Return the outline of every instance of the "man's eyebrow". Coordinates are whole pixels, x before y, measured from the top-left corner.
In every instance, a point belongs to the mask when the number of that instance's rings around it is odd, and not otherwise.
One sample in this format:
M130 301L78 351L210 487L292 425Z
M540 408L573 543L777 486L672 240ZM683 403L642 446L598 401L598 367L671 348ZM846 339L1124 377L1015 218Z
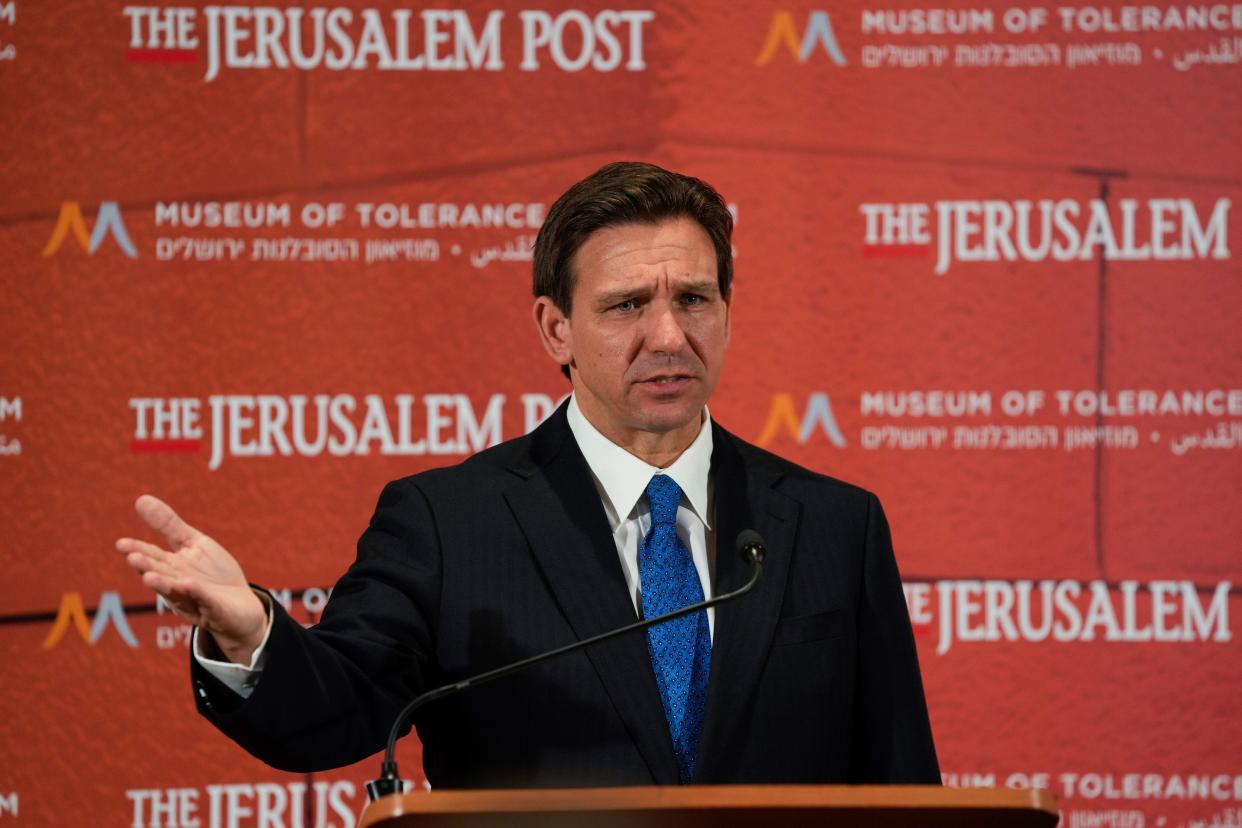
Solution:
M634 298L646 292L645 287L635 286L625 288L621 288L607 291L594 297L595 304L599 306L610 306L626 300Z
M594 305L601 307L608 307L615 304L644 295L648 292L649 287L640 285L608 290L593 297ZM688 292L695 293L710 293L718 287L718 281L711 279L704 279L677 283L673 286L677 292L682 293Z

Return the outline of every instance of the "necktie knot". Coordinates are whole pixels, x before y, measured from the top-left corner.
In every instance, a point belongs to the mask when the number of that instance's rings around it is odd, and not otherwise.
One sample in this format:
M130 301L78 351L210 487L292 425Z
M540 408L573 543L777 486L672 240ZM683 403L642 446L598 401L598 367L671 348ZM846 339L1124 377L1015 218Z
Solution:
M652 514L653 525L666 525L675 524L677 509L680 503L682 495L682 490L670 476L663 474L657 474L651 478L646 490Z

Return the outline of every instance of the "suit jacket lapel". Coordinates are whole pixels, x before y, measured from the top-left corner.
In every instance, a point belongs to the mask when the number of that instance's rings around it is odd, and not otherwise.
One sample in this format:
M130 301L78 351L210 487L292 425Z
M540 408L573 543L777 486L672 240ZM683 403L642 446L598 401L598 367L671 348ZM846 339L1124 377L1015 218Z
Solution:
M532 434L531 456L511 469L526 479L504 494L545 576L553 594L579 640L637 620L605 513L586 463L572 437L563 406ZM587 655L657 784L678 784L678 768L661 702L650 663L645 636L637 632L585 650Z
M718 782L724 763L735 750L740 738L739 729L747 719L744 708L750 704L770 646L781 607L800 514L800 505L772 489L780 475L745 463L732 436L714 423L712 472L715 480L716 552L715 595L738 588L750 576L750 569L735 552L735 539L742 529L753 528L765 539L767 552L763 577L752 592L717 608L707 704L694 782Z

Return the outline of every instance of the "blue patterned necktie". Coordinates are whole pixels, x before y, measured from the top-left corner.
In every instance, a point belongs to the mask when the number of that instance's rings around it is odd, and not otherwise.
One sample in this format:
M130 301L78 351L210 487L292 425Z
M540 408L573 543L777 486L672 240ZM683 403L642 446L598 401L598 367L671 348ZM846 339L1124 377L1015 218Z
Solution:
M649 653L677 758L681 783L687 783L693 778L697 749L702 729L711 659L711 642L706 610L647 628L646 632ZM676 513L683 493L675 481L663 474L653 477L646 489L653 524L639 548L639 569L642 616L649 618L679 609L704 599L702 587L691 556L676 532Z

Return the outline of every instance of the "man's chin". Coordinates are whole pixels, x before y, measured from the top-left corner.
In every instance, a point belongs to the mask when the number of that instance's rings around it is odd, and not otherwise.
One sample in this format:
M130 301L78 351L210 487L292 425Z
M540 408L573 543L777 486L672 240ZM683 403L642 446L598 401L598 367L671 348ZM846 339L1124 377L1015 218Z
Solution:
M701 413L705 404L699 399L682 396L677 398L658 401L648 401L641 408L636 419L642 423L644 430L656 433L668 433L692 426L697 426L701 421Z

